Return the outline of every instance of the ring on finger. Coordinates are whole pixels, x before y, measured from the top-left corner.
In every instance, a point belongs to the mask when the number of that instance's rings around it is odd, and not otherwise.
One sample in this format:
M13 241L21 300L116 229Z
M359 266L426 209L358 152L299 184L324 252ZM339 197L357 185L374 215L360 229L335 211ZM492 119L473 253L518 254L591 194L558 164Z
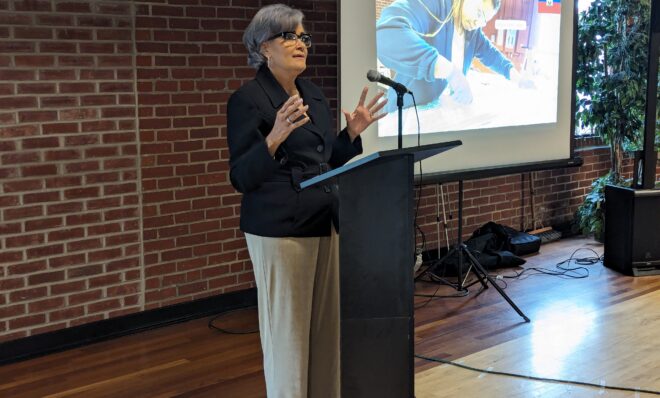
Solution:
M293 124L292 120L290 119L291 118L287 116L286 119L289 124Z

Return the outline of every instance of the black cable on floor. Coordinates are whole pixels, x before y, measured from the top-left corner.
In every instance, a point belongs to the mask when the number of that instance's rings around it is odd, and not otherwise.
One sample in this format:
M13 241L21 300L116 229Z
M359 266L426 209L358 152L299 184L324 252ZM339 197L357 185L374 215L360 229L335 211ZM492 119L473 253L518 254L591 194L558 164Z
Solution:
M544 275L555 276L566 279L581 279L589 277L589 269L584 266L593 265L603 261L603 257L593 250L588 248L577 248L569 258L560 262L555 265L556 269L552 269L540 267L534 267L526 268L519 272L514 271L514 275L504 275L501 277L508 279L518 279L524 275L527 277L537 275ZM588 257L576 258L575 255L582 250L586 250L595 254L595 257ZM571 267L571 261L581 266L576 267Z
M441 286L438 286L433 294L422 294L418 293L413 295L416 297L425 297L428 299L422 304L418 305L413 308L416 310L423 308L430 303L433 299L448 298L460 298L465 297L469 295L469 290L465 289L453 295L436 295Z
M579 381L573 381L560 379L546 378L528 375L524 375L512 373L495 371L485 369L481 369L461 364L451 361L433 357L429 357L415 353L415 357L421 359L433 362L442 363L477 372L503 376L507 376L537 381L568 384L591 387L602 389L617 390L621 391L636 392L656 395L660 395L660 391L649 390L633 388L629 387L611 386L592 383Z

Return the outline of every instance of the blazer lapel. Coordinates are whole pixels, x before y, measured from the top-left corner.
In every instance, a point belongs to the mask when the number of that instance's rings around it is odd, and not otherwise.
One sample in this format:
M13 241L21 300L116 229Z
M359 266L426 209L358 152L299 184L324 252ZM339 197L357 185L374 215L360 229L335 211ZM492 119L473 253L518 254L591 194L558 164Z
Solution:
M299 80L297 86L305 104L310 105L307 112L311 120L311 121L303 125L302 128L311 132L323 139L324 135L323 127L328 125L329 121L327 121L327 111L322 97L315 92L315 90L311 90L308 82Z
M310 89L307 82L297 78L297 87L305 104L309 105L308 114L311 121L300 127L318 136L323 140L324 134L323 130L318 126L323 126L329 123L327 120L325 105L323 102L323 98ZM287 93L277 81L270 71L266 66L262 66L257 72L256 79L268 97L273 107L275 113L277 112L289 97ZM274 123L275 114L272 117Z
M282 105L288 98L287 94L266 66L261 66L255 78L268 97L276 113Z

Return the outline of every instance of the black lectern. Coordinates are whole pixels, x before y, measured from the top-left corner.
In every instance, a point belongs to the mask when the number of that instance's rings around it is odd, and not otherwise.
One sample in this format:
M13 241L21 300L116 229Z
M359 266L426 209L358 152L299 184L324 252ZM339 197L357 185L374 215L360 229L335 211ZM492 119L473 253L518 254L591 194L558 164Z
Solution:
M340 319L341 323L341 396L349 398L371 397L398 398L414 396L414 337L413 304L414 282L413 274L414 256L414 163L460 145L461 141L449 142L375 153L336 169L301 183L302 189L336 176L339 189L340 279L341 301Z

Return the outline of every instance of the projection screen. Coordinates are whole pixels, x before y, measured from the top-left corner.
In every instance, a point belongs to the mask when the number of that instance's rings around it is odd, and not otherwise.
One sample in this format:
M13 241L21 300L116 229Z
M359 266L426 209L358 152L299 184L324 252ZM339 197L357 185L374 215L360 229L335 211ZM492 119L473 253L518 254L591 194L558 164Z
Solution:
M407 86L416 95L421 145L461 139L463 146L423 162L423 174L452 177L471 174L472 178L579 164L579 159L574 159L572 141L574 126L574 70L573 65L577 7L573 0L502 0L497 8L498 0L340 0L340 107L347 110L354 109L364 85L370 86L370 98L376 88L388 92L387 116L362 134L364 155L397 147L397 119L396 98L392 89L366 81L366 73L373 69ZM403 147L418 145L418 125L410 94L404 97L403 130Z

